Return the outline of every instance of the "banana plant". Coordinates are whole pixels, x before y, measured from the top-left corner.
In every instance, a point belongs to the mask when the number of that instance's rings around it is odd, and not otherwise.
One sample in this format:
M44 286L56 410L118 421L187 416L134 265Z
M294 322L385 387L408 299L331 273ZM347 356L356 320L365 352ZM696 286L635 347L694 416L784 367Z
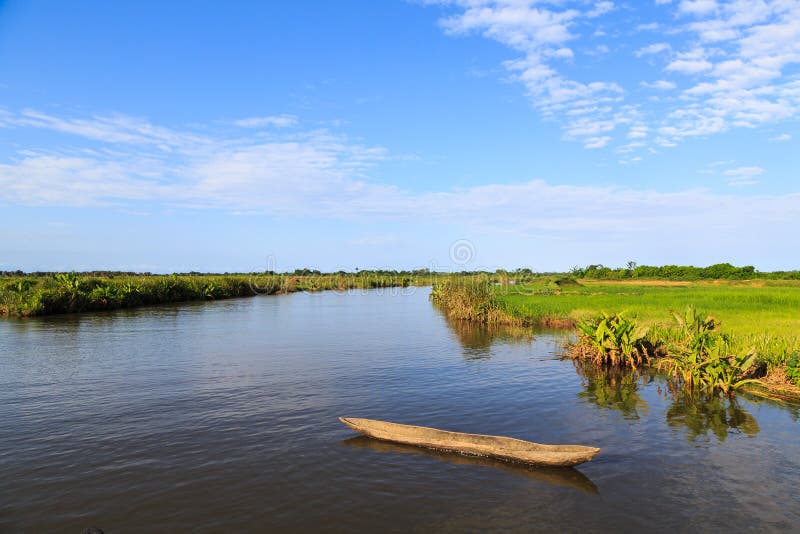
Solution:
M55 275L54 278L58 284L62 287L71 291L75 291L79 290L81 279L73 272L69 273L60 273Z
M637 367L648 359L648 352L645 339L645 331L637 327L636 322L626 318L621 314L609 314L605 312L595 318L583 321L578 324L580 335L578 351L586 355L597 364L604 365Z

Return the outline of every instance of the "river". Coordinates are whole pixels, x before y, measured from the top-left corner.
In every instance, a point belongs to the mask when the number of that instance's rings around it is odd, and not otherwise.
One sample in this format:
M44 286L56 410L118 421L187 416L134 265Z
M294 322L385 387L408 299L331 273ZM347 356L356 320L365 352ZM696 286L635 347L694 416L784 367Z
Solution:
M564 335L557 332L507 332L448 322L428 301L425 287L368 291L306 293L70 316L0 321L0 532L76 532L93 525L112 533L167 531L217 532L418 531L688 531L800 530L800 413L795 409L737 396L734 401L673 395L661 378L581 369L558 355ZM592 462L571 469L541 470L359 439L337 417L364 417L469 432L506 435L544 443L579 443L603 448Z

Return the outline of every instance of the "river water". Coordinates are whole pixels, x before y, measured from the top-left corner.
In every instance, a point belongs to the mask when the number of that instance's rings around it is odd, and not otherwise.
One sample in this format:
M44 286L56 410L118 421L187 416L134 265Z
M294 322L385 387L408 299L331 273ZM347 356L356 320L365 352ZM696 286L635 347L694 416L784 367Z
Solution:
M724 531L800 530L800 426L798 410L740 397L733 402L671 394L662 379L584 370L557 356L564 337L554 332L494 331L448 322L428 301L426 288L340 293L297 294L73 316L0 321L0 532L78 532L91 525L112 533L170 531L216 532L419 531ZM363 417L463 431L511 436L544 443L579 443L603 448L594 460L575 469L544 470L425 451L358 438L337 420L338 416Z

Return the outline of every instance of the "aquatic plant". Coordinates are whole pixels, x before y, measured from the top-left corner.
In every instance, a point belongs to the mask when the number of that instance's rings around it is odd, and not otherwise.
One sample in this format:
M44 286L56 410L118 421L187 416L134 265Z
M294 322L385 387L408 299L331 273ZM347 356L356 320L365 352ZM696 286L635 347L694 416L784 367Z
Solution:
M713 317L699 315L695 306L688 306L682 314L672 312L677 324L677 336L673 336L666 342L667 356L659 360L657 367L666 372L673 380L684 384L692 388L696 387L702 390L718 390L727 394L746 384L758 381L751 375L759 359L754 348L738 352L733 348L729 337L716 331L717 323Z
M795 353L787 359L785 373L786 378L795 385L800 387L800 353Z
M81 281L77 274L73 272L68 273L59 273L54 275L54 279L58 285L65 289L70 290L78 290L80 286Z
M113 286L104 285L95 287L89 294L89 300L93 303L98 304L103 307L106 307L117 298L118 294L117 288Z
M650 364L671 376L674 381L731 392L744 387L749 391L764 388L773 390L782 383L786 385L785 373L787 362L794 353L800 354L800 317L796 314L800 306L800 284L794 280L762 280L755 282L726 281L720 282L664 282L660 281L596 282L581 280L581 285L555 294L545 294L520 288L513 292L495 289L496 299L506 312L528 323L540 323L547 317L569 321L595 317L603 309L624 309L635 315L637 324L642 328L648 328L645 338L649 344ZM800 398L800 384L789 386L796 397ZM699 313L699 308L715 310L714 317ZM781 399L789 397L789 392L781 392ZM680 313L673 312L670 322L670 310L685 310Z
M474 321L485 324L518 324L519 321L507 313L497 301L488 278L482 277L475 278L458 278L434 284L429 298L435 304L441 307L451 319Z
M648 360L649 356L648 343L645 337L646 332L638 327L635 321L626 318L620 313L610 314L604 312L597 316L583 321L578 324L579 337L577 343L572 346L571 353L576 358L588 359L599 365L624 366L635 368Z
M22 279L20 280L13 280L6 283L5 288L8 291L19 294L27 292L32 287L38 283L34 280L28 279Z

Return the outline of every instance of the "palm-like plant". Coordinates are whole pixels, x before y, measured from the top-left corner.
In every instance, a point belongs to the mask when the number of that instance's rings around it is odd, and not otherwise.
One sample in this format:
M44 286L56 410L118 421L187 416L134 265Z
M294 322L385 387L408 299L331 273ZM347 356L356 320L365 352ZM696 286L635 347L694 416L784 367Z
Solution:
M55 275L54 278L59 286L71 291L75 291L79 290L81 279L73 272L69 273L60 273Z
M658 368L668 373L673 380L690 387L698 387L703 390L718 390L728 394L748 383L757 382L757 379L747 377L759 360L753 347L744 354L734 355L730 340L727 336L716 331L717 323L713 317L699 315L695 307L689 305L683 314L673 313L679 329L677 341L673 341L668 344L668 356L659 361Z
M638 327L635 321L626 318L621 314L609 314L605 312L595 318L583 321L577 325L580 333L578 343L573 346L573 355L591 360L600 365L627 366L635 368L648 360L649 354L644 330Z

